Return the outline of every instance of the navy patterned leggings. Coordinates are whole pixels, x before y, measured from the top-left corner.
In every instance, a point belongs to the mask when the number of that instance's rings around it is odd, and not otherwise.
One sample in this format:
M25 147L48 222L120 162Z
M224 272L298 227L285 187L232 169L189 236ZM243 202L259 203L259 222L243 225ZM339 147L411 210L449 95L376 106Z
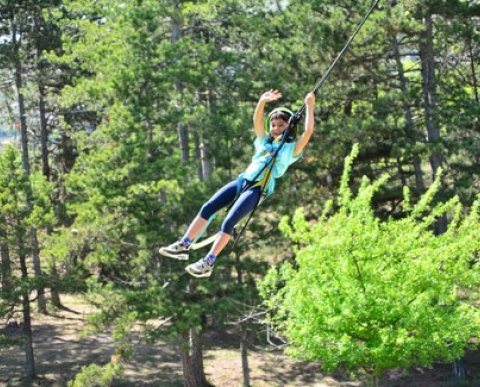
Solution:
M231 235L236 224L244 217L253 210L260 198L261 192L260 187L254 187L243 192L229 211L221 227L221 231ZM208 219L219 210L231 204L236 197L238 184L238 180L234 180L224 186L213 195L202 207L198 215L204 219ZM249 182L244 181L244 185Z

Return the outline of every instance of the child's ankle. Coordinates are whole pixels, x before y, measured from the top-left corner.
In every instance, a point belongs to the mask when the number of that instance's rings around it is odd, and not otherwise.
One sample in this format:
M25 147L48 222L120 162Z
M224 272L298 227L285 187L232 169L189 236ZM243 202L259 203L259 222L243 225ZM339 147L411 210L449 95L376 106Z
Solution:
M213 267L216 259L216 256L211 253L209 253L204 259L203 257L203 262L210 266L211 267Z
M192 242L188 236L184 236L180 241L180 242L185 249L189 249L191 245Z

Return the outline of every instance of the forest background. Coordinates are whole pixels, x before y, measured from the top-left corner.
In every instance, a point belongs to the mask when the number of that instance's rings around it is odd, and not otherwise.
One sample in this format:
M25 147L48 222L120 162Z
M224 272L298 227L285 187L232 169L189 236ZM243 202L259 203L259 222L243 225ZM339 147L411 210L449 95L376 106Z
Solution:
M234 179L248 165L253 149L252 114L259 96L270 88L283 92L281 104L297 110L371 5L370 1L330 0L309 1L45 0L0 0L0 226L1 278L0 316L4 326L18 318L22 332L19 338L0 333L1 347L21 346L25 354L24 380L36 378L31 321L32 308L42 315L62 308L62 294L83 295L99 312L89 315L89 333L110 333L116 345L111 363L86 367L74 382L84 386L90 378L109 385L135 350L130 330L141 325L142 336L153 346L158 339L177 343L186 386L206 385L202 354L202 334L234 324L241 345L244 382L248 386L248 348L253 342L262 346L291 342L290 355L318 361L327 369L349 370L375 383L379 375L392 367L429 366L435 361L454 361L457 377L466 377L461 360L465 352L476 347L480 321L478 306L478 196L480 185L479 63L480 53L480 4L475 0L382 1L317 96L315 134L303 156L278 183L276 193L263 204L234 250L225 250L210 280L193 281L183 274L183 264L159 258L158 248L179 238L204 201L226 182ZM392 298L378 299L397 292L405 302L393 307ZM317 273L313 279L301 270ZM279 336L270 337L272 325Z

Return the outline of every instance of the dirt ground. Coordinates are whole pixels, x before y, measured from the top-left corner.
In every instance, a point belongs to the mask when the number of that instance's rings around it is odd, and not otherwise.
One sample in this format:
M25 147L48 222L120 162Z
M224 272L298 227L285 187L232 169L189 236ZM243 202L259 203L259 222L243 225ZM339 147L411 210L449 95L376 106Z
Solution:
M39 386L65 386L83 366L93 363L106 364L113 353L112 341L107 334L84 337L80 335L85 323L85 317L91 310L81 299L73 297L63 297L62 302L77 313L62 311L53 316L34 316L33 321L34 351L38 378L32 385ZM281 386L305 387L310 386L366 386L363 380L351 380L344 375L333 375L322 372L319 364L292 360L278 351L251 350L249 352L249 364L251 375L251 383L252 387ZM115 379L113 386L183 386L181 361L175 346L164 342L159 342L153 345L147 344L138 345L133 356L125 366L125 372L121 378ZM467 379L459 382L452 379L452 364L438 364L431 368L417 368L409 370L393 370L380 379L380 385L396 387L407 386L430 387L480 386L480 353L471 353L464 359L468 374ZM223 333L210 332L206 338L206 349L204 353L205 372L209 381L215 386L228 387L242 386L242 380L240 351L234 339ZM24 354L21 347L12 347L0 351L0 386L23 386L22 378L24 361ZM10 329L7 333L12 337L19 334L18 330Z

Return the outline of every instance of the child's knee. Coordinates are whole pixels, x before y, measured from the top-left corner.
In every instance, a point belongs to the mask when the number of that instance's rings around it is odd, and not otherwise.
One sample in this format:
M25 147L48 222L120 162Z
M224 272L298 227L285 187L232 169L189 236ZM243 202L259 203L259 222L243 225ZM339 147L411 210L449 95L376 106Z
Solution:
M236 224L236 222L235 220L228 217L223 221L221 228L221 231L227 234L231 235L233 234L233 230Z
M203 218L204 219L209 219L218 209L209 201L208 201L204 203L199 212L199 216Z

